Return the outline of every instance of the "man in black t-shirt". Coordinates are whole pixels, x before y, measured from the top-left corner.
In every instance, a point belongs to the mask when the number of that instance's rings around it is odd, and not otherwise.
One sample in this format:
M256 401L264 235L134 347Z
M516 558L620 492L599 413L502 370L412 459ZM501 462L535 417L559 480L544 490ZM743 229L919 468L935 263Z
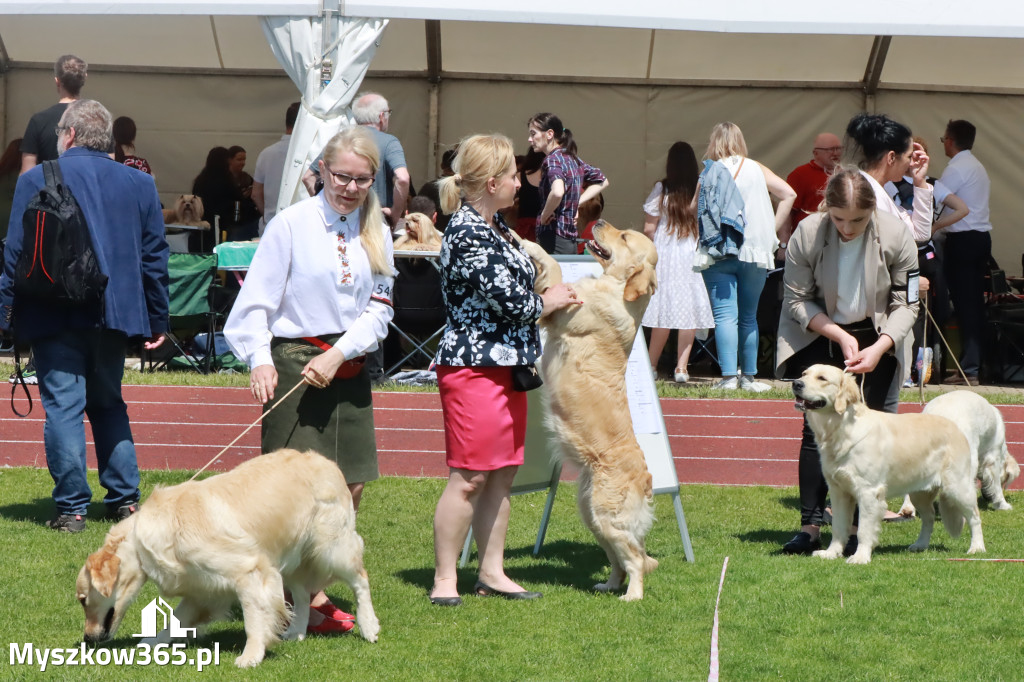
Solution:
M60 98L58 103L32 116L27 126L21 145L22 161L21 174L46 160L58 158L56 128L69 103L78 99L87 76L87 63L73 55L63 55L56 61L54 70L56 86Z

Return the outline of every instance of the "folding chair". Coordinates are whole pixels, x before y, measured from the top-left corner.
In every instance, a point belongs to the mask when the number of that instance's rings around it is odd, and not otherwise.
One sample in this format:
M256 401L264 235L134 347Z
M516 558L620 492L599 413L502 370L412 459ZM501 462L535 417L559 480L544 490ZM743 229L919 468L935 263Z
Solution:
M397 273L394 289L394 318L390 324L390 332L385 342L387 368L383 374L388 377L412 359L423 364L429 364L433 359L434 354L431 347L444 331L446 314L441 291L440 275L435 257L416 258L396 257L395 262ZM403 339L412 349L407 352L402 348ZM395 357L404 353L396 362Z
M187 254L171 253L169 257L168 267L169 277L169 307L170 329L166 336L178 353L167 357L155 365L150 356L150 370L166 367L174 357L182 356L192 369L203 374L210 372L214 346L214 336L217 314L211 307L210 298L217 266L217 256L213 254ZM207 344L202 358L187 350L184 340L202 331L207 331Z

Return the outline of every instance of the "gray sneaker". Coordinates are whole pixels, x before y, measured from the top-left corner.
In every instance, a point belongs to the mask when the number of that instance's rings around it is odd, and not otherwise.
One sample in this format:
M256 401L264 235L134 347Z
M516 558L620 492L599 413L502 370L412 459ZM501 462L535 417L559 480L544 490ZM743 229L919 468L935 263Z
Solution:
M710 387L714 390L737 390L739 387L739 379L735 376L722 377L723 378Z
M136 513L139 507L138 501L126 504L108 510L108 516L117 521L123 520Z
M771 386L766 383L757 381L752 377L742 375L739 379L739 389L759 393L765 392L771 390Z
M59 514L53 519L46 522L46 526L51 529L65 532L74 533L84 532L86 523L83 514Z

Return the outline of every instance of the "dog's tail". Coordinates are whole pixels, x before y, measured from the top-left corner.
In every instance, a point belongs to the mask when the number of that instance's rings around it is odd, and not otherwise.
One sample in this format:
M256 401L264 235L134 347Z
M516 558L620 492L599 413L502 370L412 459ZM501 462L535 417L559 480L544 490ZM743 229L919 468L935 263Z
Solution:
M962 531L965 523L965 518L959 506L955 504L949 495L942 493L938 499L938 505L943 524L949 534L953 538L958 538Z

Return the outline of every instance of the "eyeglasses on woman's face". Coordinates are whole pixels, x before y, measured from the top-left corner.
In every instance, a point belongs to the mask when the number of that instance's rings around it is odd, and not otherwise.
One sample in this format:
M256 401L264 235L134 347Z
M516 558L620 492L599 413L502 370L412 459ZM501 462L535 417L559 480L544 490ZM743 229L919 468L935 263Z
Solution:
M341 187L347 187L353 182L358 189L365 189L371 186L375 180L375 176L353 176L343 173L335 171L325 166L334 183Z

